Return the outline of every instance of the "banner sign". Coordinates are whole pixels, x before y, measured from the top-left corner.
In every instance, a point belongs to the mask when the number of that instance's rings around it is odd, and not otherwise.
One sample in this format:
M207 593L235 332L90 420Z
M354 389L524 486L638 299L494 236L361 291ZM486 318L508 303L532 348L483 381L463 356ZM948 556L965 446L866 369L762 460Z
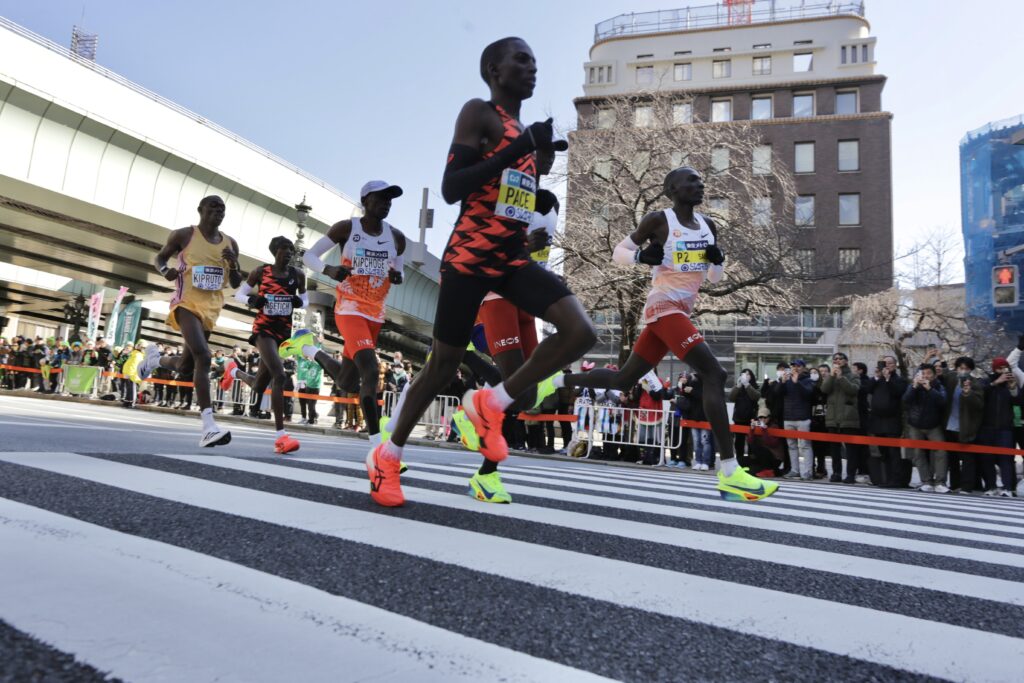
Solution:
M102 290L89 298L89 311L87 329L87 339L91 340L95 339L101 318L104 294Z
M105 326L105 338L108 343L113 345L115 341L119 315L119 310L122 301L125 295L128 291L128 287L121 286L114 302L110 317Z
M94 384L100 373L101 369L95 366L65 365L63 369L64 375L64 390L72 394L88 394L92 393Z
M122 346L127 343L136 341L140 327L142 302L138 299L124 306L117 322L117 327L114 344L116 346Z

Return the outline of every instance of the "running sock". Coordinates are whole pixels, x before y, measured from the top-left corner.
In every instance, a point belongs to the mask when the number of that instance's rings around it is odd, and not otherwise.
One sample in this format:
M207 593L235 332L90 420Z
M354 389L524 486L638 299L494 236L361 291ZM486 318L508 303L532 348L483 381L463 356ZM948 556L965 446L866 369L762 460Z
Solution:
M738 467L738 461L734 456L733 458L723 459L720 460L720 472L726 477L730 476L735 472Z
M479 470L479 475L486 475L497 471L498 467L498 463L487 459L485 459Z
M310 345L304 345L301 350L302 354L306 359L311 361L315 361L315 357L317 353L320 349L314 346Z
M552 378L552 383L555 388L563 388L565 385L565 373L559 373Z
M388 441L381 446L381 458L387 460L400 461L402 456L402 447L396 445L392 442Z
M501 382L490 391L492 391L492 395L499 409L503 411L507 409L513 402L512 398L508 393L505 387L505 383Z
M287 431L283 429L281 430L277 430L276 434L277 438L281 438L282 437L287 436Z
M201 410L201 417L204 431L214 431L216 428L216 424L213 415L212 407Z

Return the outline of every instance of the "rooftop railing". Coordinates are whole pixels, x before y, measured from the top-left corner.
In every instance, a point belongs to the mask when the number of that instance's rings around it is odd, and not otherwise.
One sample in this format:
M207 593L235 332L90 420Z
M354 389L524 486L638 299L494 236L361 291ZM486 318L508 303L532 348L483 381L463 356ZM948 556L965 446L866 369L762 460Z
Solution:
M713 27L736 26L823 17L848 15L864 17L864 1L801 2L797 4L784 6L775 0L756 0L748 4L728 6L718 4L667 10L625 14L595 24L594 42L619 36L649 34L672 31L704 29Z

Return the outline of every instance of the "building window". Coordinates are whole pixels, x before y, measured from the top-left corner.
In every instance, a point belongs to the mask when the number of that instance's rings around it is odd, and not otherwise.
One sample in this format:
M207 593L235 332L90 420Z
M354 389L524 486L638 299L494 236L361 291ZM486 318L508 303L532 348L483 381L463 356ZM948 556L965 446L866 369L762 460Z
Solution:
M803 53L794 53L793 69L794 73L809 72L813 70L813 53L809 52Z
M643 66L636 68L636 83L640 85L652 84L654 80L654 66Z
M815 164L814 160L815 142L801 142L794 145L795 152L794 169L795 173L815 173Z
M766 56L762 57L753 57L753 75L770 75L772 71L772 61L771 56Z
M716 147L712 149L711 156L711 168L714 173L721 173L728 170L730 158L729 149L724 147Z
M812 275L814 272L814 265L815 249L798 249L795 251L796 263L801 273L808 275Z
M858 46L854 45L855 46L850 46L851 54L851 63L858 63Z
M859 140L842 140L838 142L838 171L842 172L859 171Z
M793 98L793 117L811 117L815 115L814 104L814 97L813 93L802 93L800 94L795 94Z
M597 128L602 129L610 129L616 126L616 110L609 108L599 109L597 113Z
M731 77L731 60L713 60L713 78L716 79L727 78Z
M754 226L761 227L768 227L771 222L771 197L754 197L752 207L752 215L751 219Z
M772 171L772 147L769 143L755 146L752 156L752 172L756 175L769 175Z
M839 194L839 224L842 226L853 226L860 225L860 193Z
M595 79L596 70L594 67L590 67L588 71L588 84L595 84Z
M843 273L852 273L856 271L860 268L861 248L839 248L839 270Z
M751 47L756 50L766 49L770 49L771 47L771 43L763 43L761 44L756 44Z
M653 108L648 105L639 105L635 107L634 118L634 125L637 127L653 127L654 121Z
M681 56L688 55L692 54L692 51L688 50L683 50L685 51L675 51L674 54L676 56Z
M691 124L693 119L692 114L692 103L677 103L672 105L673 123L676 125Z
M847 47L842 45L841 50L841 64L846 64L847 62Z
M678 63L674 65L673 73L675 81L688 81L692 79L692 63Z
M731 52L731 47L721 47L719 48L713 48L713 52L718 53L727 52Z
M850 115L858 113L858 95L856 91L847 91L843 92L837 92L836 99L835 113L839 115Z
M714 100L712 103L712 122L727 122L732 120L732 101L728 99L724 100Z
M869 61L868 56L868 44L867 46L866 44L861 46L862 52L862 62L866 62L865 63Z
M795 223L797 227L814 227L815 223L815 195L800 195L796 197L795 206Z
M753 97L752 102L751 119L756 120L764 120L771 119L773 114L772 99L769 95L768 97Z

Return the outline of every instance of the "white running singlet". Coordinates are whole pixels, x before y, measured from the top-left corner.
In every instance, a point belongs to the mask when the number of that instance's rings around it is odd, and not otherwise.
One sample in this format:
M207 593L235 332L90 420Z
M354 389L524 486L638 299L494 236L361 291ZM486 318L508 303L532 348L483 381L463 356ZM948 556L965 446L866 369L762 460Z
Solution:
M662 264L652 267L652 288L648 295L644 310L644 323L650 323L665 315L679 313L690 315L700 287L706 278L711 265L707 259L705 249L716 242L715 237L703 216L693 212L699 228L695 229L682 225L671 208L663 211L668 224L668 237L665 247L665 255Z

